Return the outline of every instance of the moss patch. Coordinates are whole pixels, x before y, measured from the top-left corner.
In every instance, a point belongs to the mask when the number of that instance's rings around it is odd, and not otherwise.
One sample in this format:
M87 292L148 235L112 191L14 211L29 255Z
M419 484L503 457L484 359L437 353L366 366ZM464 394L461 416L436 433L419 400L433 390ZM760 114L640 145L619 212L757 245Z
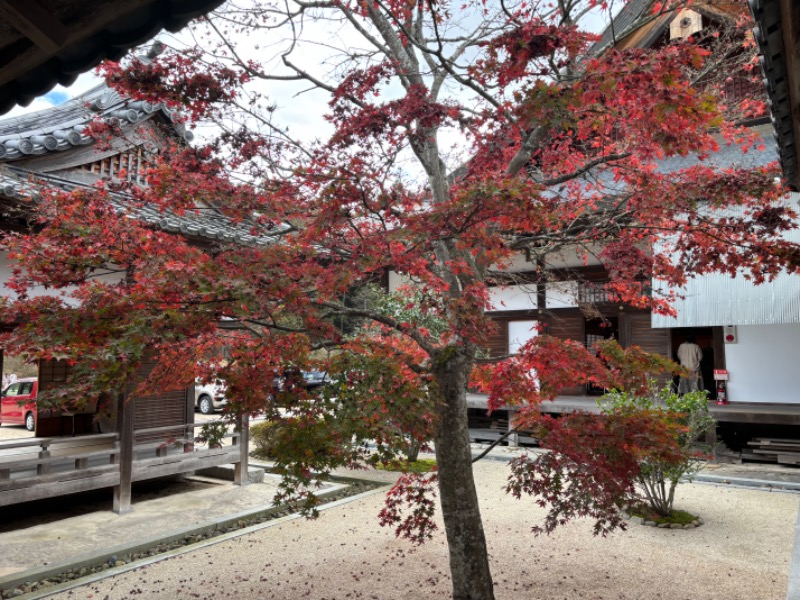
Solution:
M376 469L388 471L398 471L416 473L426 473L435 469L436 465L435 459L420 459L411 462L407 461L394 461L387 463L379 463L375 465Z
M628 513L633 516L639 517L646 521L650 521L658 525L664 524L669 525L675 524L680 525L690 525L696 522L700 518L686 511L680 510L673 510L669 516L662 515L655 511L650 507L644 504L640 504L629 508Z

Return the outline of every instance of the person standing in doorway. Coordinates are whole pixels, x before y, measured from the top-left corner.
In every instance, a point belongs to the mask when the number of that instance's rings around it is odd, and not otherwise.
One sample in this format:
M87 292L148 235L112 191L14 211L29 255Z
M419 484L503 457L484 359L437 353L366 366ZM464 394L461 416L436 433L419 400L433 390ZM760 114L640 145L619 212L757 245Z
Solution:
M678 393L682 395L692 391L697 391L703 388L700 366L703 356L702 349L695 343L695 339L693 335L689 335L683 343L679 347L677 353L679 363L688 373L680 377L678 388Z

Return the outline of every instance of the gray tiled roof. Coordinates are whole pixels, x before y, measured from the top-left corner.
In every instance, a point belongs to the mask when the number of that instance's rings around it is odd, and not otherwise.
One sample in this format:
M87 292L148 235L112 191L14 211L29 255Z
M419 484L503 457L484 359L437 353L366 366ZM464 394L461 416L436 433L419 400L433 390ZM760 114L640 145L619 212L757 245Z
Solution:
M753 146L746 154L738 144L727 144L721 141L719 151L710 154L705 160L701 161L695 153L684 156L675 156L658 161L658 167L661 172L672 172L701 164L721 169L740 167L749 169L750 168L762 167L778 160L778 154L775 142L771 134L772 130L771 125L761 125L751 129L760 139L763 150Z
M110 198L119 214L126 214L152 227L168 232L209 241L247 245L262 245L274 242L284 229L278 228L270 235L253 235L253 224L234 222L215 208L205 208L194 211L187 211L180 215L134 201L123 193L111 193ZM0 170L0 195L11 198L34 195L33 189L38 183L67 191L90 187L56 176L33 173L17 167L8 166Z
M34 195L37 185L53 186L67 191L89 186L66 176L59 176L13 166L13 162L34 155L63 152L81 145L93 144L95 140L84 132L85 127L95 119L114 120L124 131L160 114L173 123L176 134L188 142L192 137L176 114L162 104L155 105L145 102L131 100L102 84L61 105L18 117L0 119L0 195L11 199ZM212 207L179 215L136 202L124 194L117 193L110 195L117 210L161 230L207 241L226 242L248 245L267 244L280 234L280 227L271 235L253 235L252 224L234 222Z
M114 120L123 130L161 113L175 124L176 132L187 141L192 141L193 135L179 120L175 121L176 114L162 104L154 105L147 102L130 100L121 96L103 83L59 106L17 117L0 120L0 162L19 160L29 156L64 151L76 146L94 143L94 139L85 133L85 128L96 118L108 122Z
M748 169L766 166L778 160L778 153L776 144L771 134L771 125L760 125L750 130L758 135L757 140L746 153L739 144L730 144L720 141L718 151L711 153L702 160L696 153L690 153L684 156L677 155L662 159L656 161L656 171L665 174L674 173L695 166L702 165L717 169L724 169L737 168ZM600 171L595 171L587 176L587 180L597 182L598 191L603 195L616 195L624 192L626 188L624 182L615 182L613 173L608 169Z
M788 75L784 57L786 51L782 32L780 0L748 0L752 14L757 24L753 32L761 51L761 64L771 105L773 131L771 135L765 131L762 136L768 149L759 155L741 156L737 149L723 149L710 160L726 162L754 161L770 162L780 160L786 182L794 190L800 189L800 175L797 168L797 145L792 127L792 107L789 94ZM633 31L633 25L643 18L654 0L629 0L601 34L601 39L590 48L589 56L598 56L616 41L620 40ZM675 158L664 162L670 168L679 168L696 158L689 157L685 159ZM704 13L704 6L698 5L692 9ZM663 24L654 33L664 28ZM770 139L774 134L775 142Z
M602 53L610 46L617 41L623 38L633 31L631 27L639 21L645 12L651 5L654 0L629 0L612 20L611 24L605 29L601 35L601 39L590 48L589 53L592 56L596 56Z

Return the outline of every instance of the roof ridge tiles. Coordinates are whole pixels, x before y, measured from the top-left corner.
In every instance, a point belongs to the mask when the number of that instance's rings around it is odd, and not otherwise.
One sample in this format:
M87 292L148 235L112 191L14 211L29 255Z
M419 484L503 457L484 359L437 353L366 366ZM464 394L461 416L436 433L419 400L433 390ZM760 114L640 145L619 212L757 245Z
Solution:
M97 118L109 121L115 118L120 126L135 125L160 114L172 124L178 136L188 143L194 140L194 134L186 128L179 111L170 108L164 104L132 99L121 95L106 84L102 83L60 105L25 115L0 120L0 161L13 161L32 155L63 151L75 146L92 143L94 139L83 131ZM59 135L57 143L31 138L52 135L58 132L73 130L80 138L73 135ZM27 139L30 144L22 141Z

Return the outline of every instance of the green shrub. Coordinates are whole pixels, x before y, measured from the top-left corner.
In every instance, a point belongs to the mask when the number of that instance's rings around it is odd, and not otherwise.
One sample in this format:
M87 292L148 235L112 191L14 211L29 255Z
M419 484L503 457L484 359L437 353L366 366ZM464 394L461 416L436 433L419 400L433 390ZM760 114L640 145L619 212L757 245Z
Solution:
M207 444L208 448L221 448L228 429L228 423L221 421L210 421L203 424L199 432L194 441L199 444Z
M269 459L274 458L274 449L276 444L277 426L273 421L263 421L250 426L250 441L255 447L253 454L258 458Z
M678 452L666 458L653 453L640 460L637 481L647 503L659 515L666 517L672 515L675 490L681 479L691 480L692 476L701 470L704 464L703 460L713 449L700 445L698 440L707 430L715 425L715 421L708 411L708 401L705 391L696 391L680 396L667 387L662 389L654 389L649 396L638 396L623 392L611 392L600 399L599 403L604 413L624 413L640 411L650 412L674 427Z

